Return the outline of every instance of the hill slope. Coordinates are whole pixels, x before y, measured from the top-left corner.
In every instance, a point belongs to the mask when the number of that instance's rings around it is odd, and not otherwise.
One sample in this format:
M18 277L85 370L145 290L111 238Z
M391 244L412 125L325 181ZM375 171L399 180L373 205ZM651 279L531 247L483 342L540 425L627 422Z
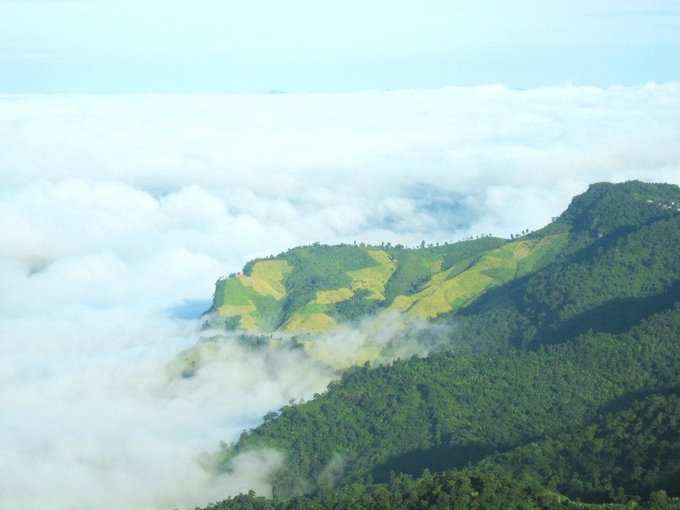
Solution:
M624 400L602 410L594 420L584 426L573 427L567 432L522 446L505 453L491 456L471 469L475 474L492 473L505 477L535 481L575 497L605 500L616 494L646 494L659 489L680 495L680 388L672 389Z
M563 341L589 330L615 333L624 331L651 313L665 308L679 298L680 254L680 189L676 186L631 182L617 185L601 184L591 186L588 192L575 198L566 212L549 226L533 235L539 237L567 231L570 239L551 263L507 285L489 290L474 303L457 314L458 339L484 344L530 347Z
M574 200L566 212L552 224L540 231L512 241L489 237L434 247L414 249L384 245L379 247L314 245L293 249L273 257L248 262L242 273L220 279L217 283L211 311L213 322L221 320L227 327L258 333L278 331L299 334L327 331L337 325L384 309L402 312L411 317L430 319L461 311L488 290L543 269L553 261L570 264L572 274L561 277L564 283L590 278L588 266L606 254L607 263L616 265L609 271L632 272L626 264L667 265L668 261L654 259L654 246L648 246L645 254L638 252L650 242L673 241L672 232L675 227L658 221L676 219L680 210L680 193L675 186L631 182L619 185L597 184ZM551 304L550 296L540 295L540 277L520 286L521 301L532 300ZM641 289L655 270L665 271L666 267L644 268L645 279L634 282L637 287L628 291L628 295L649 295L663 287L662 282L649 289ZM608 277L597 267L594 272L593 286L601 284L596 278ZM657 223L657 231L639 232L639 227ZM494 293L488 294L488 308L498 308ZM481 306L465 313L478 313L485 309ZM561 272L548 269L541 274L557 274ZM606 251L618 256L614 261ZM573 265L578 258L581 265Z
M337 325L391 307L417 316L430 317L446 312L478 295L487 287L514 277L521 260L528 258L534 250L535 243L528 242L506 247L506 241L496 238L484 238L476 240L419 249L386 246L374 247L341 245L337 246L312 245L293 249L269 259L255 260L245 266L243 273L221 279L217 284L212 307L213 319L223 318L228 328L238 328L255 333L283 332L293 334L303 334L327 331ZM487 275L493 268L499 274ZM461 273L466 273L467 277L460 279ZM452 283L457 278L463 283Z
M570 426L585 423L596 416L599 409L632 394L680 385L680 342L680 305L654 316L627 333L615 335L601 333L582 336L569 343L534 352L516 352L508 355L468 356L443 353L424 359L413 359L374 369L364 367L350 370L324 394L305 404L284 407L278 416L243 436L226 454L225 466L231 456L250 449L264 447L282 450L288 454L288 467L276 476L275 486L279 494L288 494L300 485L300 479L313 484L334 455L341 454L346 466L342 481L386 481L390 471L418 474L426 468L439 470L464 467L489 455L563 432Z
M401 476L396 477L388 484L367 485L355 484L335 490L324 490L317 494L271 500L257 497L253 494L238 496L209 507L213 510L421 510L437 509L442 510L454 509L459 510L528 509L535 510L616 509L633 508L622 504L589 505L577 503L559 494L536 485L488 476L466 476L458 473L432 474L428 473L416 480ZM668 498L664 493L660 492L653 495L639 507L657 510L680 510L680 500Z
M351 369L325 393L302 405L287 406L223 452L225 470L234 454L262 447L279 449L287 453L287 466L274 479L275 494L293 494L301 485L316 486L324 469L339 455L345 468L338 476L339 484L388 481L391 471L418 475L425 469L444 470L479 469L481 473L520 475L586 500L598 500L620 487L642 496L656 489L677 487L680 480L677 463L656 461L679 447L677 435L665 433L677 425L676 400L644 402L609 418L609 410L620 410L619 403L680 386L680 218L680 188L634 182L617 185L598 184L574 200L567 211L547 228L513 242L492 241L499 245L475 251L441 258L428 277L420 251L405 251L426 277L402 279L419 284L411 285L390 283L407 265L389 251L394 267L380 300L370 296L384 308L402 306L402 311L452 323L449 350L423 359L414 358L383 367ZM633 441L633 431L657 422L667 424L650 441L666 449L661 457L645 444ZM602 449L611 460L585 456L580 468L570 444L590 449L600 442L598 432L604 437ZM616 431L631 439L632 458L621 452L621 442L609 439ZM626 474L616 471L620 462L630 462L633 472ZM532 462L550 467L547 474L532 468ZM595 430L593 442L581 441L588 431ZM577 482L596 472L587 486ZM461 246L441 247L442 255ZM628 418L641 425L619 425Z
M680 218L680 190L675 186L632 182L615 185L604 183L592 185L586 193L575 198L565 213L544 229L511 241L490 237L439 246L410 249L385 245L379 247L318 245L296 248L271 258L252 261L245 266L243 273L219 280L208 322L214 326L244 330L255 335L279 332L294 336L303 343L313 341L314 336L370 316L399 312L405 320L433 320L448 323L455 319L457 333L449 343L459 349L504 349L511 346L533 347L548 342L555 343L589 330L619 333L677 298L679 289L673 286L680 276L676 253L680 250L680 238L676 235ZM376 354L358 359L376 359Z

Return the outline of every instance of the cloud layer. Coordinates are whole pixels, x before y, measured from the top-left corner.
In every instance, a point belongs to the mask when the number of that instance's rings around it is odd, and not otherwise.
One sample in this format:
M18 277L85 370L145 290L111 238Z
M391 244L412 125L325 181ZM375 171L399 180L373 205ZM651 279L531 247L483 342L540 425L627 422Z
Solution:
M599 89L568 86L522 91L496 86L338 95L181 96L0 96L0 405L0 502L31 509L167 508L204 503L254 483L266 490L265 480L215 479L201 468L199 457L292 398L305 398L323 389L333 373L291 353L254 353L232 344L228 355L192 379L168 379L167 362L199 339L194 321L177 318L208 303L217 276L239 269L247 260L310 242L392 242L449 241L477 233L506 234L540 227L567 207L570 197L594 181L638 178L680 184L680 86L651 84L643 87ZM277 458L244 459L245 472L257 461L275 467Z

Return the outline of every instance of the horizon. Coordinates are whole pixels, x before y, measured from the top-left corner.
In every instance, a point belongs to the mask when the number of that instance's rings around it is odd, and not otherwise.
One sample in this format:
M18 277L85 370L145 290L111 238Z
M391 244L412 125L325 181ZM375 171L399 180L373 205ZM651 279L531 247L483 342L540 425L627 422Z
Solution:
M141 0L0 0L0 403L0 505L31 510L190 509L243 492L272 493L271 474L283 464L281 455L242 455L231 473L219 472L219 450L286 404L313 399L341 375L328 357L358 364L361 348L397 345L389 359L431 353L454 328L407 319L405 307L386 326L370 314L401 300L401 306L429 305L420 293L426 284L440 298L438 313L454 305L447 290L461 291L455 306L561 252L566 235L541 244L519 240L516 253L510 241L479 242L480 252L464 247L411 264L378 250L354 250L287 285L288 263L265 267L263 280L246 280L219 326L212 330L201 313L216 304L216 281L253 260L311 244L396 244L444 243L487 234L507 239L520 231L541 229L594 183L637 181L680 184L680 65L680 0L500 1L429 0L404 2L345 0ZM302 348L246 344L227 328L228 318L244 329L266 316L276 335L306 306L318 324L341 325L314 338L328 356L324 362ZM429 345L399 344L403 328L434 333ZM677 277L670 248L661 260L670 268L650 284ZM639 224L642 242L666 235ZM321 272L332 274L325 287L314 288ZM474 264L490 253L487 266Z
M293 92L334 92L426 88L502 83L511 88L532 88L573 83L603 87L639 85L651 81L680 82L680 69L665 64L680 53L680 3L674 0L656 0L644 3L608 0L545 3L525 0L508 5L487 0L475 3L435 0L397 6L384 0L373 2L304 1L202 2L199 8L187 0L139 3L98 0L6 0L0 4L0 66L5 70L0 92L25 93L69 93L186 92L190 91L264 93L274 90Z

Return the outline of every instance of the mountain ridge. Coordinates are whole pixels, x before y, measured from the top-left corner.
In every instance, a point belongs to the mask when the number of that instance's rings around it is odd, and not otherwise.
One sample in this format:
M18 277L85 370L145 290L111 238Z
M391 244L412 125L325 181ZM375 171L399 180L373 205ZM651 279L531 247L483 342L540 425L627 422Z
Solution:
M242 272L223 277L217 282L213 302L206 321L212 327L240 330L253 335L285 334L303 342L313 341L313 337L353 323L364 317L375 316L387 311L399 313L412 320L451 319L452 315L462 319L484 310L484 303L493 298L495 290L506 285L514 285L520 289L527 276L534 275L533 282L539 281L541 269L553 263L570 264L577 258L587 259L619 242L631 233L631 226L675 219L680 214L680 193L677 186L630 181L622 184L597 183L573 199L566 211L547 226L535 232L523 231L522 235L509 240L487 236L455 243L413 248L384 244L377 246L355 245L313 245L294 248L280 254L247 262ZM532 343L528 338L507 338L509 343ZM518 301L536 298L525 292Z
M337 456L345 467L335 477L339 488L387 483L391 472L406 474L425 480L429 469L454 476L522 477L522 483L533 483L588 503L644 501L663 490L680 497L680 465L671 461L659 465L652 443L680 452L680 438L667 432L680 424L680 407L674 393L680 385L680 210L680 187L634 181L620 184L597 183L573 200L566 212L543 229L477 252L469 258L457 255L406 296L414 296L430 288L437 274L444 284L475 268L481 275L497 278L465 303L427 320L449 325L446 349L428 356L400 360L384 365L351 367L322 394L309 401L283 407L222 452L222 469L229 471L231 460L244 452L265 448L286 452L286 465L272 480L276 505L305 487L315 495L324 494L319 476ZM522 272L516 263L512 277L507 278L508 265L483 264L490 257L507 261L500 255L532 243L534 248L547 238L549 248ZM620 427L624 436L639 425L625 426L632 419L648 430L645 441L627 440L632 456L625 457L621 444L609 439ZM622 475L615 462L596 456L577 456L571 445L600 450L635 467ZM649 501L650 508L672 508L670 500ZM546 474L536 470L539 465L551 467ZM656 416L665 426L655 430ZM585 432L600 429L602 437ZM658 393L659 400L643 400ZM622 410L620 402L634 402ZM228 501L226 508L242 508Z

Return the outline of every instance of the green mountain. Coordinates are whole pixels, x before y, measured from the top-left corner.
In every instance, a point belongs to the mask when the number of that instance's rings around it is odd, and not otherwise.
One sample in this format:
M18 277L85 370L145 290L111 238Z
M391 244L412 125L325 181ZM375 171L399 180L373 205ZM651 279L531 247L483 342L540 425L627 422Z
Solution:
M316 335L368 316L378 317L398 313L407 319L424 319L450 322L455 317L458 333L456 345L475 349L558 341L589 329L601 330L606 322L621 331L646 314L673 300L676 290L668 285L680 275L673 254L680 241L673 233L677 227L680 193L676 186L632 182L615 185L604 183L593 185L586 193L575 198L566 212L546 228L510 241L490 237L439 246L414 249L384 245L379 247L315 245L292 249L277 256L248 262L242 273L228 276L217 283L209 320L211 325L244 330L252 334L287 333L305 342L313 342ZM608 321L612 311L606 307L615 307L620 316L614 321ZM374 361L376 352L359 360Z
M595 333L582 336L568 343L539 350L480 356L443 353L424 359L415 358L372 369L364 367L349 370L340 382L331 384L327 392L304 404L284 407L279 414L256 429L242 435L238 443L225 452L225 466L231 456L251 449L270 448L286 452L289 464L275 477L274 484L278 494L293 493L303 480L312 485L336 455L342 457L345 468L339 482L385 482L392 471L418 475L426 468L437 470L460 469L497 453L566 432L574 425L585 425L595 418L602 408L633 395L680 385L680 309L679 305L663 313L655 315L630 331L618 335Z
M625 331L651 313L664 309L678 298L680 238L677 231L680 224L680 189L676 186L630 182L622 184L599 184L591 186L586 193L575 198L565 213L550 225L531 236L539 238L567 232L568 240L550 264L504 286L492 289L456 315L460 337L479 344L485 342L495 348L501 345L534 348L541 344L561 342L590 330L616 333Z
M611 404L600 411L596 417L586 425L575 426L561 434L530 443L500 454L490 456L471 469L477 476L481 474L536 481L553 489L583 498L606 500L613 494L647 494L655 490L664 490L677 494L680 478L680 388L670 388L649 394L632 395Z
M572 501L561 495L533 484L486 476L467 476L457 473L427 474L416 480L403 476L395 476L389 484L351 485L334 490L322 490L317 494L270 500L251 494L238 496L208 507L213 510L429 510L485 510L506 509L531 510L622 509L635 507L618 504L588 505ZM680 500L670 499L664 492L658 492L636 507L660 510L680 510Z
M303 488L312 494L287 506L238 506L264 504L252 496L225 502L223 508L324 508L324 498L347 498L357 506L339 504L333 508L393 508L369 501L386 491L398 498L405 494L390 488L396 473L415 476L406 495L420 494L422 486L434 490L430 471L439 472L436 484L443 498L471 495L454 491L455 484L487 479L499 486L509 479L512 493L537 485L545 488L525 497L525 506L499 502L497 508L543 508L535 495L562 493L550 505L611 501L647 501L648 508L677 508L660 490L680 497L680 402L680 187L629 181L623 184L597 184L573 200L566 212L542 230L508 241L491 238L415 250L398 247L306 247L248 265L242 274L219 282L212 316L231 326L251 327L256 331L287 331L297 335L326 330L368 314L398 311L408 318L429 319L447 328L447 349L428 357L399 360L390 365L353 367L310 402L286 406L223 451L223 468L229 470L232 457L250 450L264 448L284 451L287 465L273 477L274 505L282 505ZM335 492L326 487L328 466L334 466ZM432 506L394 503L394 508L436 508ZM232 297L230 286L239 288L239 298ZM256 301L267 293L270 301Z
M327 331L338 325L381 310L395 309L415 317L430 318L450 311L473 299L490 286L512 279L535 259L545 243L525 241L510 243L498 238L485 237L480 239L453 244L419 249L408 249L401 246L331 246L315 245L296 248L271 258L252 261L246 265L242 273L223 278L217 283L212 310L214 319L222 318L227 327L258 333L278 331L298 335Z

